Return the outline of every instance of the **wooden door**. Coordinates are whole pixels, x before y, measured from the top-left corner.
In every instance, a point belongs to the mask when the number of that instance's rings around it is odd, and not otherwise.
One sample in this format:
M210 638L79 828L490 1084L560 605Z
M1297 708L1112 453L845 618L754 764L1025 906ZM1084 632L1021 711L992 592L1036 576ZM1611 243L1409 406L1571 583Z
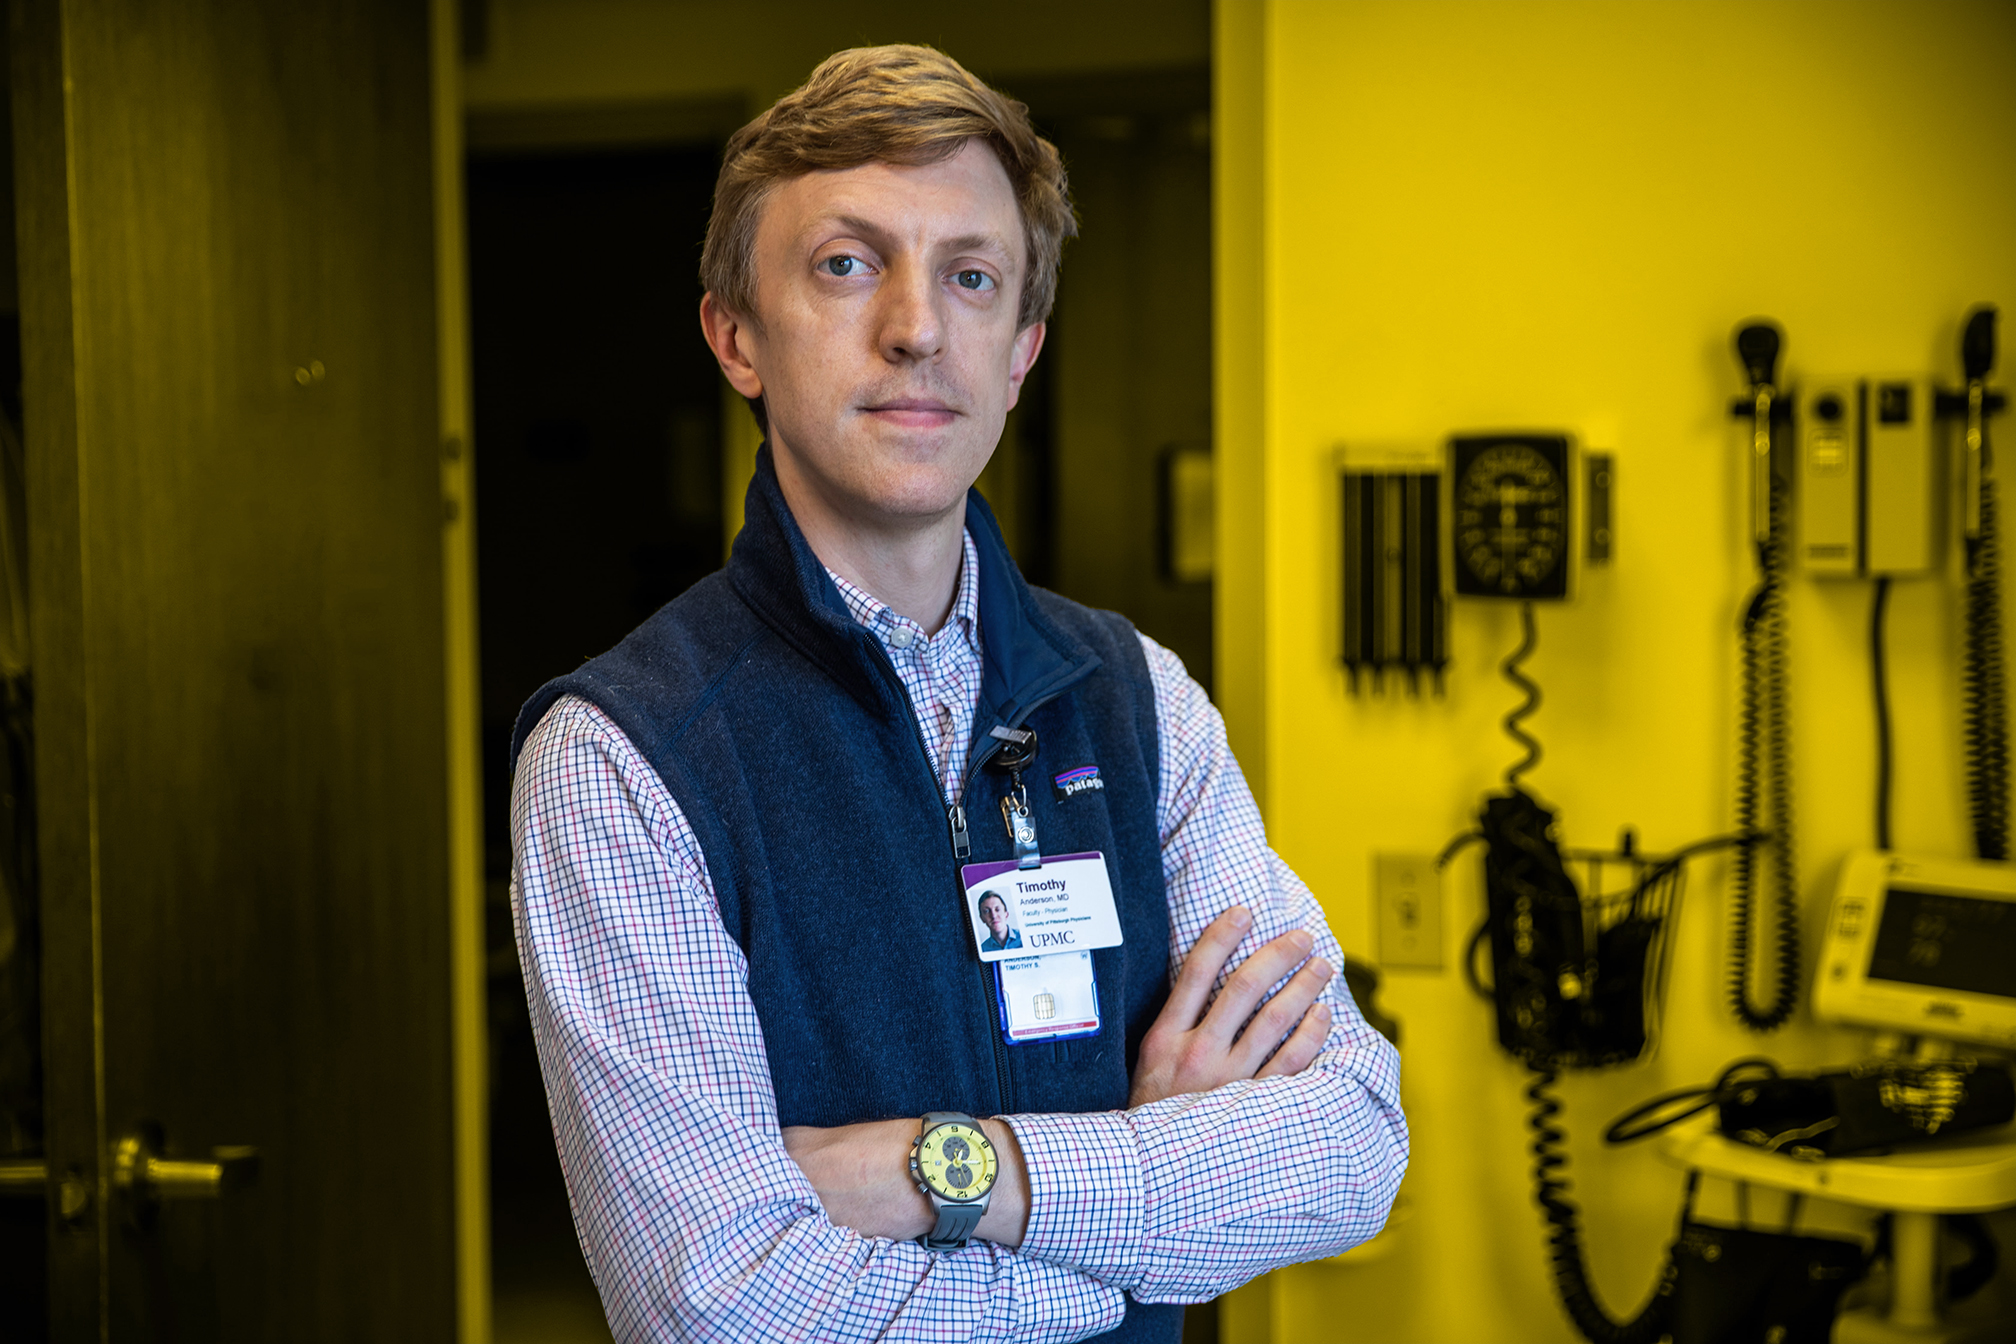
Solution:
M456 1334L442 552L427 5L384 0L14 0L13 41L42 863L51 1306L55 1340L443 1341ZM114 1156L122 1140L155 1128L168 1158L206 1158L221 1144L257 1148L257 1185L231 1198L144 1201L120 1192Z

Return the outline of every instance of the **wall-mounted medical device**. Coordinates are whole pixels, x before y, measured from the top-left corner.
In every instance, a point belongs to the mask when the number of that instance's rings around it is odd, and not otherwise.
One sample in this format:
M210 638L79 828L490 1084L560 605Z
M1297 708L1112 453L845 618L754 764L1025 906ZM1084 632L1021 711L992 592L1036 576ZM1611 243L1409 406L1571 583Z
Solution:
M1797 400L1795 494L1799 502L1798 556L1802 570L1817 578L1924 574L1937 568L1943 557L1939 545L1943 475L1936 431L1935 390L1927 377L1899 376L1815 379L1800 389Z
M1851 855L1843 867L1826 927L1813 1003L1820 1019L2016 1049L2016 866L1908 856L1870 850Z
M1457 596L1563 601L1569 596L1575 556L1576 452L1572 437L1557 433L1506 432L1456 435L1449 441L1452 572Z
M1443 566L1442 456L1433 444L1347 444L1337 453L1342 485L1343 556L1342 593L1343 662L1355 693L1363 681L1381 690L1390 671L1418 693L1424 671L1437 687L1448 660L1448 615Z
M1581 451L1572 435L1557 431L1458 432L1442 444L1355 442L1340 447L1337 457L1342 489L1342 657L1352 691L1384 688L1388 674L1417 693L1426 672L1438 690L1449 659L1448 617L1450 597L1556 601L1571 597L1579 568L1609 564L1615 549L1615 456Z

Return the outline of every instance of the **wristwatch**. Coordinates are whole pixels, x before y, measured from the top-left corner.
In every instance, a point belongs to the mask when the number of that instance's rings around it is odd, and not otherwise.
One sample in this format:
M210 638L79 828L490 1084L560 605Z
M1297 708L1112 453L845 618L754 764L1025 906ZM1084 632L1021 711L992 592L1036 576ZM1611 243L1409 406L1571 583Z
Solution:
M937 1217L933 1230L917 1239L925 1248L936 1252L963 1249L988 1207L998 1173L997 1153L971 1116L956 1112L935 1112L923 1116L921 1132L911 1146L910 1172L920 1191L930 1200Z

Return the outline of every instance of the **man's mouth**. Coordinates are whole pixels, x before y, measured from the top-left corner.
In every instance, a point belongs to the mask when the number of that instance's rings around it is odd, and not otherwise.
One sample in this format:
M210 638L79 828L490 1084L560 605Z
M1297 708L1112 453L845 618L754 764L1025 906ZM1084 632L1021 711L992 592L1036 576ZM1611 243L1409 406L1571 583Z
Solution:
M893 398L866 406L866 411L884 423L910 428L936 428L949 424L959 413L941 400L930 398Z

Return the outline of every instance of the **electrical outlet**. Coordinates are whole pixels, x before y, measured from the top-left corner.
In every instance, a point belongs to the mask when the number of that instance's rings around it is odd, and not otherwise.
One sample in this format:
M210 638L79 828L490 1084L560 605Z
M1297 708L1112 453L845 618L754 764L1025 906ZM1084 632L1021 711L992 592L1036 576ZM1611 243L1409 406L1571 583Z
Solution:
M1443 969L1443 936L1439 875L1433 858L1425 854L1374 854L1374 890L1377 914L1378 952L1380 966L1436 970Z

